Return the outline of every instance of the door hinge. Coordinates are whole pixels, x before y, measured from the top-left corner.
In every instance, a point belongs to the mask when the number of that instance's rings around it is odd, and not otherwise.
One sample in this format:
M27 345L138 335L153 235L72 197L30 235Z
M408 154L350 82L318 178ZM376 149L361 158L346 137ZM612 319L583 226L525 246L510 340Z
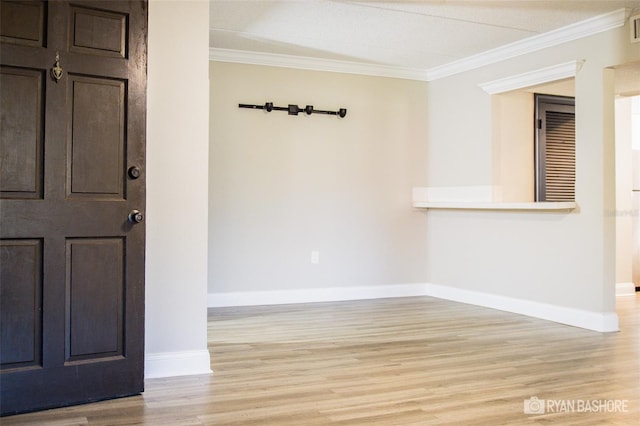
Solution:
M538 119L537 122L537 129L542 129L542 119Z

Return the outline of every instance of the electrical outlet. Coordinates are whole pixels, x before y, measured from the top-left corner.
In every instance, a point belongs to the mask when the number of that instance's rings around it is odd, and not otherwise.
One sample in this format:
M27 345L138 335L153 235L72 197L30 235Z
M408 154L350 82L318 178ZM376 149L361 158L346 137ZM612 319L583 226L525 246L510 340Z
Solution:
M311 263L314 264L319 264L319 251L315 250L314 249L311 253Z

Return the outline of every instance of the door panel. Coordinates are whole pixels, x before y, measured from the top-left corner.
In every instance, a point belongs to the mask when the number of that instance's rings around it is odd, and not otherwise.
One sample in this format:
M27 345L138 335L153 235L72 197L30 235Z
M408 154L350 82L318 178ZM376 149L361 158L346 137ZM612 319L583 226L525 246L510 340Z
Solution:
M97 239L71 238L66 242L67 266L67 290L69 302L67 316L67 362L96 359L123 355L123 292L125 260L123 238L101 238Z
M2 91L2 145L0 175L0 277L2 342L0 380L1 415L5 415L135 394L143 391L144 339L144 223L130 223L127 215L133 210L145 210L146 47L147 6L145 1L78 1L24 2L1 0L2 31L0 87ZM63 72L58 80L50 72L58 60ZM129 177L126 170L135 165L140 171L140 177Z
M75 6L71 8L71 20L72 24L70 42L70 51L100 55L124 58L126 50L126 42L127 20L125 14L97 10L85 7L79 7Z
M70 183L68 192L71 197L84 195L113 197L123 199L123 183L125 179L124 162L126 157L125 148L125 82L117 80L69 75L69 100L71 121L69 131L68 164ZM96 162L96 157L102 161Z
M32 2L3 2L0 12L1 17L0 30L0 39L2 42L19 44L27 46L45 46L46 3L43 1L34 1Z
M0 166L1 198L42 198L43 163L42 161L43 143L42 131L44 127L44 115L42 109L44 98L43 72L39 70L17 68L13 67L3 67L0 71L0 121L2 125L0 129L0 149L2 153L0 160Z
M2 265L0 272L1 291L0 298L0 344L2 348L0 352L0 361L3 369L11 369L35 367L41 367L42 335L42 240L0 240L0 261Z

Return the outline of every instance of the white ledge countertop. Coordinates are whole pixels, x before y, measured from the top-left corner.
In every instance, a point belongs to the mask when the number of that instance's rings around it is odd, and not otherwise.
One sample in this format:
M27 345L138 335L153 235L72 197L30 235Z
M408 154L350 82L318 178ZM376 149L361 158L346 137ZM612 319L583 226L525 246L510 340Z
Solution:
M414 208L425 209L447 209L470 210L516 211L561 212L568 212L578 207L575 202L504 202L494 201L496 194L500 195L500 187L476 185L476 186L438 187L412 187L412 204Z
M452 209L475 210L494 210L539 211L571 211L577 207L576 202L499 202L477 201L419 201L413 200L413 207L424 209Z

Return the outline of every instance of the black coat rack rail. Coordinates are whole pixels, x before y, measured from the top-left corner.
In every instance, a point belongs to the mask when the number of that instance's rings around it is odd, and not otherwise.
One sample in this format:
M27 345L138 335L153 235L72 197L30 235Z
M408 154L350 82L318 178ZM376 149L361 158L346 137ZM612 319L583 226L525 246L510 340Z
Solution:
M288 115L293 115L297 116L299 113L303 112L309 115L316 113L316 114L320 114L335 115L343 119L346 115L347 111L345 108L341 108L337 111L317 110L312 105L308 105L304 108L301 108L297 105L288 104L288 107L282 107L274 106L272 102L268 102L263 105L245 104L239 104L239 108L257 109L266 110L267 112L276 111L288 111Z

